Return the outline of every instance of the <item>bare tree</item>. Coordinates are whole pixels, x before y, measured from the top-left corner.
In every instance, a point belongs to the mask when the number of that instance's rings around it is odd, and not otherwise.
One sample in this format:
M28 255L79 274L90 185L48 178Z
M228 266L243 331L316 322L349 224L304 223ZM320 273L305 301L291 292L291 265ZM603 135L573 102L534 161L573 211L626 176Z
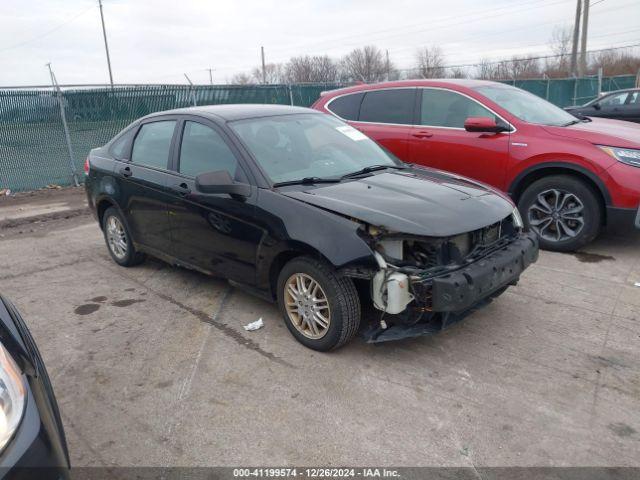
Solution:
M344 57L341 62L342 76L344 80L371 82L383 81L395 68L392 64L385 59L385 56L381 50L374 46L366 46L362 48L355 49Z
M457 79L468 78L468 74L466 70L464 68L458 67L452 67L448 76L451 78Z
M294 57L286 64L284 75L287 82L292 83L318 83L335 82L338 77L338 66L331 58L326 56L306 56Z
M480 79L491 80L498 78L496 68L495 66L496 64L487 59L482 59L480 63L477 66L477 72L476 76Z
M441 49L437 45L432 47L424 47L418 50L416 53L418 75L422 78L435 78L444 76L444 71L445 61Z
M283 67L281 64L271 63L267 63L265 66L265 79L267 84L271 84L284 83L284 76ZM253 69L251 74L252 78L255 83L263 83L263 76L262 67L258 66Z
M252 83L252 79L250 75L246 73L240 73L236 74L231 78L230 83L236 85L247 85Z
M541 75L540 65L538 59L532 56L513 56L512 58L493 62L483 59L477 67L477 75L479 79L500 80L508 80L535 78Z
M640 56L634 54L628 51L605 50L592 55L591 61L589 63L589 73L596 74L599 68L603 68L603 74L609 76L632 74L636 74L640 69Z
M532 56L513 56L506 64L508 76L504 78L520 79L535 78L541 76L539 61L538 59Z
M552 59L546 59L543 73L550 77L568 77L570 74L570 62L572 43L572 29L567 27L556 27L552 32L550 43L550 48L556 57Z

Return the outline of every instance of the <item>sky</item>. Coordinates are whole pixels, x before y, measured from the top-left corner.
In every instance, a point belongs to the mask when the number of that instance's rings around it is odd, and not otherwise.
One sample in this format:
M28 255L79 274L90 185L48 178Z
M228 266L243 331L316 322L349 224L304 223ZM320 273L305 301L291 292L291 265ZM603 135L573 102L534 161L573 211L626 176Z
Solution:
M186 83L185 72L195 84L209 83L208 67L213 69L213 83L227 83L234 74L250 70L260 64L260 47L264 45L267 62L286 62L291 56L325 54L338 58L355 48L370 44L389 51L391 61L399 68L414 67L416 50L421 47L439 45L448 65L475 63L483 59L494 60L518 54L550 55L549 42L554 28L572 27L575 11L575 0L383 0L103 0L104 15L115 83ZM51 83L46 64L50 61L60 84L107 84L109 79L97 0L3 0L0 13L0 86L43 85ZM588 50L640 43L640 0L591 0Z

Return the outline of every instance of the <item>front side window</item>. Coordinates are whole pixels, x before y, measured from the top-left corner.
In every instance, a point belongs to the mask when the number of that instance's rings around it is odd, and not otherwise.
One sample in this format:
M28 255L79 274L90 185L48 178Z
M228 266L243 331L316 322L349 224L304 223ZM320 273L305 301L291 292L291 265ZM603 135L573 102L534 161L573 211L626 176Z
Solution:
M389 90L369 91L365 93L360 109L359 121L377 123L398 124L409 125L413 124L413 120L416 89L387 89Z
M576 122L576 117L547 101L535 95L515 87L504 85L483 85L473 89L488 98L513 115L526 122L537 124L552 126L562 126L569 125Z
M624 105L626 101L629 94L628 92L623 92L625 93L621 93L604 97L598 102L602 106L617 106Z
M372 140L357 130L332 116L319 114L295 114L242 120L231 122L230 126L251 153L257 162L274 183L297 180L309 177L336 177L359 170L367 166L380 165L397 166L397 162Z
M434 126L456 128L464 128L464 124L467 118L472 117L487 117L498 121L496 115L475 101L452 91L436 89L422 89L421 115L420 124L426 126Z
M134 141L131 158L131 161L136 164L163 169L167 169L171 143L176 122L174 119L169 121L161 121L143 124L140 129Z
M202 173L224 170L228 171L231 177L235 178L238 165L237 159L219 133L206 125L186 120L180 149L179 172L185 176L194 177Z
M355 93L338 97L331 101L327 107L327 109L339 117L346 120L354 121L358 120L358 117L362 100L364 96L364 93Z

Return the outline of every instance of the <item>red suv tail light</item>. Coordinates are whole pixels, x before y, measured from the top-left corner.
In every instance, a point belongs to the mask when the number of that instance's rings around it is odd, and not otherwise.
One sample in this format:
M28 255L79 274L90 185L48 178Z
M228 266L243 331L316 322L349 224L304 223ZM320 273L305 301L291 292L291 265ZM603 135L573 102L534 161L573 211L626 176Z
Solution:
M87 157L84 164L84 174L87 175L89 174L90 168L89 156L87 156Z

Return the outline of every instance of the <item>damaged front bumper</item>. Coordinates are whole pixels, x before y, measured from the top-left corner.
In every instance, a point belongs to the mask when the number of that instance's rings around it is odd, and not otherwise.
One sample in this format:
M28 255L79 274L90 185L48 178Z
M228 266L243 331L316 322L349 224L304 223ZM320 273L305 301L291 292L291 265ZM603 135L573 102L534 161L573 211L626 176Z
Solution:
M538 258L538 239L533 233L523 235L518 239L465 268L444 276L425 281L426 285L431 284L431 310L438 312L459 312L467 309L506 286L514 284L525 269Z
M406 305L400 315L395 315L372 326L364 332L366 341L371 343L435 333L466 317L467 315L489 303L509 286L517 283L521 274L529 265L537 260L539 248L537 237L532 233L521 233L516 239L499 247L480 259L450 272L439 275L422 277L418 275L406 276L406 289L411 292L408 296L401 278L386 273L384 278L392 279L393 287L386 290L385 305ZM379 299L374 294L374 306L382 310ZM393 298L396 291L405 296L401 299ZM385 285L390 286L390 280Z

